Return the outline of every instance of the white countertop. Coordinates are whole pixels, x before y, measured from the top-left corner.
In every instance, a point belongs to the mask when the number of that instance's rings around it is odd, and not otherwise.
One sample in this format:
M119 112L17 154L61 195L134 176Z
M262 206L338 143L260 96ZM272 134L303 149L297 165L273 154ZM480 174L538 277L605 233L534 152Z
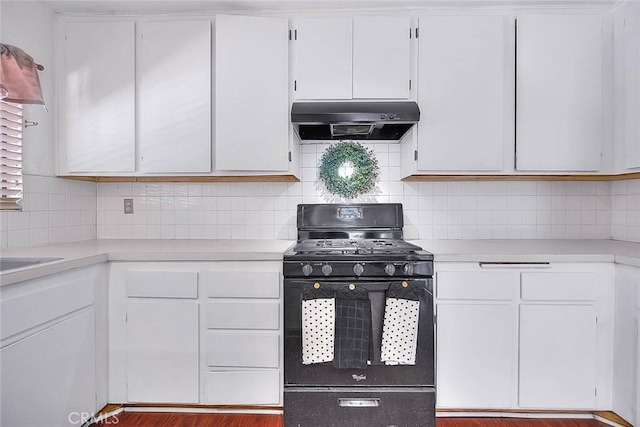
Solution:
M466 261L475 262L586 262L614 262L640 267L640 243L625 242L610 240L418 240L412 242L433 253L435 262L462 262Z
M186 240L146 239L135 240L125 239L97 239L70 243L7 251L2 251L2 257L50 257L63 258L58 261L7 271L0 274L0 286L10 284L101 262L112 261L236 261L240 260L271 261L281 261L283 252L295 242L286 240Z
M1 252L3 257L57 257L63 260L7 271L0 275L0 285L6 285L97 263L109 261L225 261L254 260L275 261L282 260L282 253L295 242L287 240L159 240L100 239ZM613 262L640 267L640 243L634 243L609 240L418 240L412 242L434 254L435 262L541 262Z

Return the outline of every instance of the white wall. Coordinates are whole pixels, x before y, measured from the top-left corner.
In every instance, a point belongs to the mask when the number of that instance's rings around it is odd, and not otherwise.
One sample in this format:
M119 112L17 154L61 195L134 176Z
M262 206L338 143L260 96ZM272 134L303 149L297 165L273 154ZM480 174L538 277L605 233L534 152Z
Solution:
M39 122L38 126L26 128L23 133L23 187L22 212L0 212L0 249L28 247L96 238L96 183L69 181L55 177L55 141L54 115L56 104L54 85L55 79L54 49L53 36L54 32L53 15L48 4L38 1L4 1L0 2L0 39L4 43L14 45L22 49L34 58L35 62L44 66L46 70L38 72L48 112L41 105L25 105L24 119Z
M38 1L3 1L1 5L0 37L2 43L14 45L22 49L34 58L35 62L44 66L45 70L39 73L44 98L48 112L40 105L25 105L24 116L26 120L36 121L40 124L35 127L28 127L24 132L23 170L25 174L55 176L54 111L56 103L54 92L55 73L53 36L54 32L53 14L50 8L46 3Z

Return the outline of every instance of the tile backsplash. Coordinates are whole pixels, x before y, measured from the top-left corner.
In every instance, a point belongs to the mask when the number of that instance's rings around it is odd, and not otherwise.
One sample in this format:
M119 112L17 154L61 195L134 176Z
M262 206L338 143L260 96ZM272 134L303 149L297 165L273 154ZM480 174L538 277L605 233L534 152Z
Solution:
M317 163L327 144L301 146L301 183L94 183L25 174L23 212L0 212L0 249L20 248L97 238L190 239L230 238L296 239L295 213L298 203L324 203L345 201L327 193L317 181ZM365 144L376 153L380 169L380 176L374 191L359 198L359 202L403 202L405 214L405 237L409 239L610 239L640 242L640 180L609 182L571 181L471 181L449 182L404 182L400 180L400 146L396 144ZM124 214L124 198L133 198L134 214Z
M616 240L621 240L635 242L640 242L640 179L612 182L612 206L611 210L612 224L612 238Z
M367 144L376 154L380 169L379 181L374 191L356 200L363 202L403 202L405 214L405 238L413 239L607 239L612 237L612 184L608 182L491 181L435 182L404 182L400 180L400 146L396 144ZM344 201L327 193L317 182L317 163L327 144L302 145L301 162L301 183L98 183L97 235L101 238L229 238L296 239L295 215L297 203L323 203ZM134 214L123 215L123 198L134 198Z
M23 178L23 196L21 212L0 212L0 249L7 249L25 248L60 243L91 239L96 238L96 212L97 200L96 191L97 187L96 183L25 174Z

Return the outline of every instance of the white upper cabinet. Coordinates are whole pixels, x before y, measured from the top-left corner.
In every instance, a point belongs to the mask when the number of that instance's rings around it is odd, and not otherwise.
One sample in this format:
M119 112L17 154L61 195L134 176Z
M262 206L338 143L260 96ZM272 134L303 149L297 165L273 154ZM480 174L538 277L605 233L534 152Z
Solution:
M296 20L294 33L296 58L295 63L296 82L295 87L295 96L299 99L352 99L352 18L308 18Z
M410 58L410 44L411 30L409 17L360 17L353 20L353 98L409 98Z
M418 100L421 111L421 119L418 125L418 169L437 171L500 171L503 167L505 123L505 25L503 16L438 16L420 17L419 24Z
M518 15L517 22L516 132L516 166L519 171L598 171L601 167L602 111L602 17L596 14L532 15Z
M624 105L625 127L625 166L627 169L640 168L640 116L640 4L633 2L629 2L624 6L627 10L624 17L624 62L625 66L624 73L624 89L625 94Z
M289 171L289 153L288 38L288 20L275 18L217 15L215 23L215 169L223 171Z
M168 172L190 172L199 173L211 171L211 20L196 21L169 21L145 22L141 24L139 52L139 101L140 151L140 171L149 173Z
M131 172L135 169L135 25L131 22L91 22L67 22L61 38L62 51L60 80L59 141L66 148L60 152L60 173Z
M295 73L294 96L298 99L405 99L409 97L411 29L409 17L358 17L354 18L309 18L297 19L294 24L293 36L295 49L294 69Z

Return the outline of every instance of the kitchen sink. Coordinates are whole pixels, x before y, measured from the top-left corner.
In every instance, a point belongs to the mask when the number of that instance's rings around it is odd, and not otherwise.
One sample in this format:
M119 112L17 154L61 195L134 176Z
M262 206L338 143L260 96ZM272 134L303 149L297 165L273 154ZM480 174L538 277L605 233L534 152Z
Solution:
M63 258L27 257L11 257L9 258L0 258L0 271L4 271L14 269L25 267L56 261Z

